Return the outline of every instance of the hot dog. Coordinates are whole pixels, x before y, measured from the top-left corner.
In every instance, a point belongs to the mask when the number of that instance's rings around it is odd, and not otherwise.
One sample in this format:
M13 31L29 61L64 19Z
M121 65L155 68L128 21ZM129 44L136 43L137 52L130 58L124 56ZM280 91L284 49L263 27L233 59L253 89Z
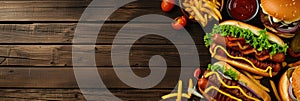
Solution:
M203 93L205 93L203 95L211 100L222 101L237 101L235 100L242 101L260 101L262 100L267 101L271 101L271 99L269 95L257 85L253 82L247 77L243 74L242 74L238 71L229 65L224 62L220 61L208 67L208 70L203 73L203 76L199 79L198 80L198 89Z
M204 38L205 43L208 48L210 46L209 50L212 55L212 57L218 60L224 61L236 67L255 74L270 77L275 76L282 68L281 64L284 62L286 53L289 46L280 39L280 38L273 34L266 31L245 23L233 20L229 20L223 22L218 25L215 25L211 33L207 33Z

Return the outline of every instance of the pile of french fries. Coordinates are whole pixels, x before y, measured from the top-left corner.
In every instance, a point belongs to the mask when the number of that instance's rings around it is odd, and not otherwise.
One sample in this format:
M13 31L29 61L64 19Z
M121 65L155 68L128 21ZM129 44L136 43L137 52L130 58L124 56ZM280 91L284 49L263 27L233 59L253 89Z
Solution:
M189 13L189 19L194 19L198 22L201 23L202 26L206 26L208 22L209 21L213 18L218 21L223 19L222 18L220 11L220 7L222 6L218 0L184 0L183 4L184 8L183 9Z

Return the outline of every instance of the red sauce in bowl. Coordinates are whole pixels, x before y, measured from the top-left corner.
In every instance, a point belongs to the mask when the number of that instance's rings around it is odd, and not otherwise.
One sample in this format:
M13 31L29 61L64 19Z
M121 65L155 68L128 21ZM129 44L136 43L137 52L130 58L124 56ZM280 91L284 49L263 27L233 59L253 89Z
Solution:
M258 7L258 2L255 0L229 0L228 4L228 8L227 9L230 16L238 20L244 20L242 21L251 20L257 13L259 8Z

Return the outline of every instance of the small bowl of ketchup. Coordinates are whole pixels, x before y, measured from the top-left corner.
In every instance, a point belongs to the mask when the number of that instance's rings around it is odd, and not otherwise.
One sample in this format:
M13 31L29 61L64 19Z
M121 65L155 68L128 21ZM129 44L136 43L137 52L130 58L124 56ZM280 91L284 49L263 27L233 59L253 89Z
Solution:
M258 14L259 8L259 4L258 0L228 0L227 5L227 12L229 15L231 17L237 20L246 22L251 20Z

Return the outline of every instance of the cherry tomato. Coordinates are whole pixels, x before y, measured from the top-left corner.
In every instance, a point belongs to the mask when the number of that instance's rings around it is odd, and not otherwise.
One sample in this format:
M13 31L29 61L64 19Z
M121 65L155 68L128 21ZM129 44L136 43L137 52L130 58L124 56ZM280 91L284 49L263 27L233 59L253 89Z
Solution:
M186 26L187 22L187 20L185 16L180 16L182 17L178 17L174 19L176 21L171 24L174 29L179 30L180 30Z
M162 10L162 11L167 12L171 11L172 9L173 7L174 9L175 0L162 0L161 6Z
M197 68L194 72L194 76L197 80L200 76L201 74L201 69L199 68Z

